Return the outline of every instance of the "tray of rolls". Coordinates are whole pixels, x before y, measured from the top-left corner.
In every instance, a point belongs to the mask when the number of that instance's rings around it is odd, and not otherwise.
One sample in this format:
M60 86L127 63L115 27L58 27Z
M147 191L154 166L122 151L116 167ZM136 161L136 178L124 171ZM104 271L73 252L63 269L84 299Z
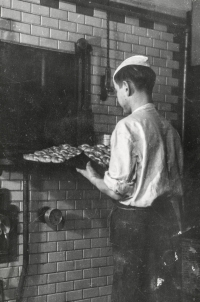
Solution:
M98 144L93 146L87 144L83 144L77 147L74 147L68 144L60 144L62 145L54 146L48 148L36 151L33 153L23 154L23 159L28 161L44 163L55 163L53 164L67 163L72 160L81 159L86 162L90 160L96 163L101 167L106 168L109 166L110 156L110 147L102 144Z

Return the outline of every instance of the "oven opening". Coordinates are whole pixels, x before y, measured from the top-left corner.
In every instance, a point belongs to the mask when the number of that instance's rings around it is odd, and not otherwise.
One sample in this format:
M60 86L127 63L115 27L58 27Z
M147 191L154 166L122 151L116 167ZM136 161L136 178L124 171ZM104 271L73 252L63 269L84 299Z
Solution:
M64 143L68 143L72 145L77 145L77 138L81 136L78 132L80 127L78 121L84 110L89 112L89 108L83 104L85 86L89 87L89 72L85 80L84 72L87 68L84 65L89 63L89 53L91 49L87 50L87 42L83 50L76 46L76 53L74 54L55 51L25 46L4 42L0 42L0 144L1 152L0 157L10 157L17 154L21 154ZM87 103L89 100L89 95L87 95ZM88 83L85 83L86 79Z

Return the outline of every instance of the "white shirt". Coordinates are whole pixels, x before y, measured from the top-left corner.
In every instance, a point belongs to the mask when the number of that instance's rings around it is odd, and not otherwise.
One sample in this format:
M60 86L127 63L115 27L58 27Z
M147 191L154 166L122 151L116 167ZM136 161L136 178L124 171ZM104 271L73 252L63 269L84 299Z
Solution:
M122 196L120 203L126 205L142 207L150 206L155 199L163 194L176 195L182 195L182 187L181 183L183 162L183 155L180 138L177 132L166 119L160 116L153 104L149 103L140 107L130 115L120 121L113 132L111 138L111 155L109 168L104 177L104 181L107 186L116 193Z

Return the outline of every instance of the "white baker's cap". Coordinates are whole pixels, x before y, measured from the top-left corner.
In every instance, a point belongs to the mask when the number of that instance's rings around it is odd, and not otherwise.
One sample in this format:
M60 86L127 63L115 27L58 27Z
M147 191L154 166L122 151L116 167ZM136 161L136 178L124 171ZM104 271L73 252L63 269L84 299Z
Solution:
M114 80L114 77L119 70L124 67L130 65L138 65L148 67L150 68L150 64L148 60L148 57L140 55L137 55L130 57L123 61L118 67L115 71L113 77Z

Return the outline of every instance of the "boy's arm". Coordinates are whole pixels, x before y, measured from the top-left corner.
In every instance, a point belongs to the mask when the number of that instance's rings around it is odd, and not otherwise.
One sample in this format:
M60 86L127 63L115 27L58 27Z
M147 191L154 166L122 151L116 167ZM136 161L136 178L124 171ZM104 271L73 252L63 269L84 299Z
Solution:
M110 197L111 198L115 200L121 200L122 198L122 196L118 194L115 193L115 192L108 188L103 179L92 167L90 162L88 162L85 170L79 169L77 168L76 170L86 178L95 186L103 193Z

